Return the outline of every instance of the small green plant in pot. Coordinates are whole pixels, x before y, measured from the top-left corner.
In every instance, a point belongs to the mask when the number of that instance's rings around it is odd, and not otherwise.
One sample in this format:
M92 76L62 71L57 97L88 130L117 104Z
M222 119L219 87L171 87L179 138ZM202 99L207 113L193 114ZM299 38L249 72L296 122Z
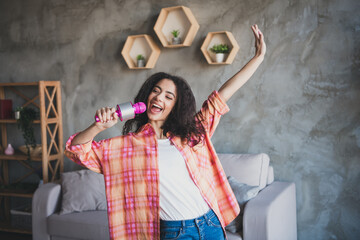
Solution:
M22 134L28 151L28 158L30 161L30 147L34 149L36 147L36 143L33 126L33 121L36 119L37 115L36 111L31 108L25 107L20 110L20 117L17 121L18 128L22 131Z
M219 63L224 61L224 55L228 53L229 53L229 46L226 44L214 44L210 50L212 52L216 54L216 62L218 62Z
M179 37L180 33L180 31L178 30L174 30L170 33L173 35L172 42L173 45L180 44L181 44L181 38Z
M144 67L145 65L145 58L142 54L138 54L136 58L137 60L137 67Z
M16 107L14 113L16 121L17 120L20 118L20 112L21 112L23 108L21 107Z

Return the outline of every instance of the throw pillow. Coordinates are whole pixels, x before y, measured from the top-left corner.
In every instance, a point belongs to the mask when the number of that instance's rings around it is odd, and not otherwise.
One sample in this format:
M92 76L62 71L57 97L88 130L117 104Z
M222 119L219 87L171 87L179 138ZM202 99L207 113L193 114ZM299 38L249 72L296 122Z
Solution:
M61 207L60 214L65 214L74 212L78 212L96 210L107 210L106 198L105 193L105 187L103 175L94 172L90 170L78 170L80 171L67 172L61 174L62 196L62 202Z
M242 231L243 221L243 214L245 206L246 203L257 195L260 189L258 186L251 186L240 182L233 177L232 176L228 176L228 180L230 185L239 204L241 210L240 213L225 229L230 232L235 233L239 233Z

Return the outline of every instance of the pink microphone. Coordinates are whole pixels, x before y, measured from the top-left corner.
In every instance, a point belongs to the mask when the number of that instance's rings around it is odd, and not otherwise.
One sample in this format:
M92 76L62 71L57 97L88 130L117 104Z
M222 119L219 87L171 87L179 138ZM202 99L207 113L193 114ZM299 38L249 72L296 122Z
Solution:
M116 108L116 112L118 116L121 121L127 120L135 118L135 114L140 114L146 111L146 107L145 103L141 102L140 102L133 104L130 102L125 102L127 103L118 104ZM99 122L100 120L97 115L95 118L96 122Z

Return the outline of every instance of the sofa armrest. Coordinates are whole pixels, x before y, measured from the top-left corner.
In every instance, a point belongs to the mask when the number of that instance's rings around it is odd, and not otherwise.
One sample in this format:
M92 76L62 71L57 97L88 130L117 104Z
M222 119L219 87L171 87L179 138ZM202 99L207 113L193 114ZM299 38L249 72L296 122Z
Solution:
M40 240L50 240L50 236L47 231L47 217L54 213L58 208L60 202L61 192L61 185L53 183L47 183L38 188L35 192L33 197L32 206L32 229L33 239Z
M281 182L275 181L264 189L253 199L247 203L244 210L243 227L243 232L244 240L297 240L296 209L296 204L295 183Z

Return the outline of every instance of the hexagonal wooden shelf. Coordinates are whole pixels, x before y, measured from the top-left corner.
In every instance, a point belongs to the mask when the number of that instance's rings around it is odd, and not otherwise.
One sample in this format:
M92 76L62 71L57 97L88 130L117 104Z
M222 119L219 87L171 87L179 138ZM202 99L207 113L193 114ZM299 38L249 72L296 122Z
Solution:
M192 43L199 28L199 25L193 14L189 8L182 6L177 6L173 7L163 8L160 12L159 16L155 24L154 29L160 41L164 47L169 48L175 48L182 47L191 46ZM172 44L172 36L171 32L174 30L179 30L180 34L179 36L183 41L179 44Z
M160 49L154 41L152 37L146 34L136 35L128 36L121 53L130 69L150 69L154 67L157 61L160 54ZM142 54L145 58L146 63L144 67L137 67L137 61L136 56Z
M231 64L233 61L239 49L239 46L234 37L232 33L227 31L220 31L218 32L209 32L206 37L201 47L201 50L204 56L209 64L216 65ZM210 48L215 44L226 44L229 46L230 52L228 53L224 62L219 63L215 61L215 54L210 51Z

